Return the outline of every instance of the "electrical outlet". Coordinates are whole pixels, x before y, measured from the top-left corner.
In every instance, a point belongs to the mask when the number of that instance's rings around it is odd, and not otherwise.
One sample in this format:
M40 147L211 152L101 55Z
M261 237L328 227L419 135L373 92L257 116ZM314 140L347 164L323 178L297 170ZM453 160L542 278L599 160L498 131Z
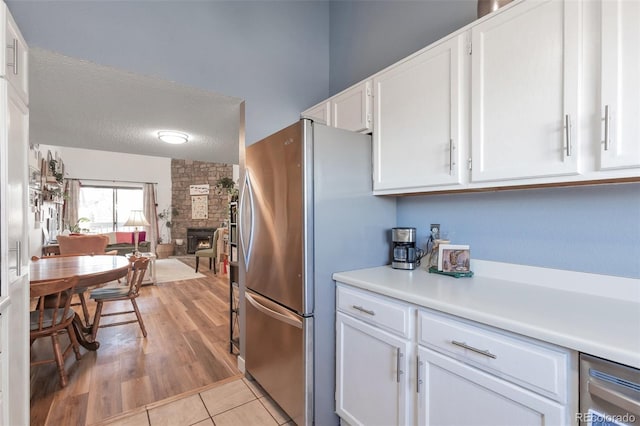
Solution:
M430 233L431 237L435 240L440 239L440 224L431 224L430 227Z

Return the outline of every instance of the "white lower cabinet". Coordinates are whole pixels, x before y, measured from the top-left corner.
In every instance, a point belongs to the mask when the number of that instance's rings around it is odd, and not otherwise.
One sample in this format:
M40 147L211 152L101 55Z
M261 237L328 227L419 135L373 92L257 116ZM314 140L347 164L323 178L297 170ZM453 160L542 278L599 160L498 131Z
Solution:
M566 424L566 410L564 406L464 363L421 346L419 346L418 353L420 387L418 394L418 425L490 425L494 426L531 425L559 425Z
M573 425L572 413L577 409L577 373L576 354L570 350L496 329L467 320L338 283L337 292L336 337L336 411L343 423L353 425L489 425Z
M387 298L368 292L341 285L336 290L336 304L337 308L336 321L336 412L344 422L353 425L401 425L413 423L413 394L410 389L413 380L411 362L414 358L413 343L415 309L409 304Z
M406 392L410 342L406 339L400 338L342 313L338 313L336 321L337 330L336 365L338 379L336 393L336 411L339 416L351 425L396 425L410 424L409 399Z

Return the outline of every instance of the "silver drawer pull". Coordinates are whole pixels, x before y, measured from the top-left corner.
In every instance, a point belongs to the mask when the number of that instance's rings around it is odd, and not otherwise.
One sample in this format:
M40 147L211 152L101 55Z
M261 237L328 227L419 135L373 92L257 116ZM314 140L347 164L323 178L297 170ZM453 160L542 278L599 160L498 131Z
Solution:
M374 311L363 308L362 306L352 305L353 308L363 313L373 316L375 315L375 313Z
M495 359L497 358L497 355L493 354L488 350L482 350L468 345L464 342L460 342L453 340L452 339L451 344L467 349L490 358Z

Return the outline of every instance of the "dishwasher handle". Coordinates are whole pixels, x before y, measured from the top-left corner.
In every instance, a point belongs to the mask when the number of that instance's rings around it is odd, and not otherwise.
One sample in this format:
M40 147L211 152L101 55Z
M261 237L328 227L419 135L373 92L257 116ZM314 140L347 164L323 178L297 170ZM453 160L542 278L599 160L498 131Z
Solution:
M640 416L640 401L632 399L625 395L593 381L588 381L588 390L590 394L621 408L626 411Z

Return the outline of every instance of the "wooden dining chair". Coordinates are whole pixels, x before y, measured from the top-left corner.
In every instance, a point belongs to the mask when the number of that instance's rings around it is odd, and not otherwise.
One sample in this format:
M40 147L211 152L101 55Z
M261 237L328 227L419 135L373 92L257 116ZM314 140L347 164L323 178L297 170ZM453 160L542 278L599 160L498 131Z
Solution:
M99 328L121 325L131 323L138 322L144 337L147 337L147 332L141 315L135 299L138 297L140 288L149 262L149 258L141 257L131 256L130 261L130 270L128 276L128 286L122 286L107 288L101 288L91 291L90 298L95 300L97 304L92 327L92 337L95 342L97 334ZM131 300L133 310L102 313L104 302ZM100 325L101 318L105 316L132 314L136 315L136 319Z
M75 353L76 361L81 359L78 342L72 326L75 313L70 307L72 291L78 282L78 277L49 281L30 285L30 296L38 299L35 310L30 312L30 344L33 345L34 341L40 337L51 336L54 355L53 359L40 360L31 362L32 366L55 362L59 373L61 387L66 387L68 380L64 365L64 361L72 348ZM58 335L65 332L69 335L70 343L65 349L61 351Z
M109 242L109 237L102 234L87 234L85 235L58 235L57 238L59 246L60 256L96 255L117 255L117 250L106 252L106 248ZM85 323L89 326L90 318L85 296L87 289L83 287L75 290L74 294L78 296L79 302L71 304L74 306L81 306Z
M78 287L73 289L73 295L78 295L79 302L73 302L72 300L71 306L81 306L83 316L85 325L90 326L90 316L85 296L85 292L87 291L87 287ZM70 257L83 256L88 254L62 254L54 256L45 256L41 258L36 256L31 256L31 261L48 261L50 260L55 261L56 258L66 257ZM118 252L113 253L109 252L104 254L114 255Z

